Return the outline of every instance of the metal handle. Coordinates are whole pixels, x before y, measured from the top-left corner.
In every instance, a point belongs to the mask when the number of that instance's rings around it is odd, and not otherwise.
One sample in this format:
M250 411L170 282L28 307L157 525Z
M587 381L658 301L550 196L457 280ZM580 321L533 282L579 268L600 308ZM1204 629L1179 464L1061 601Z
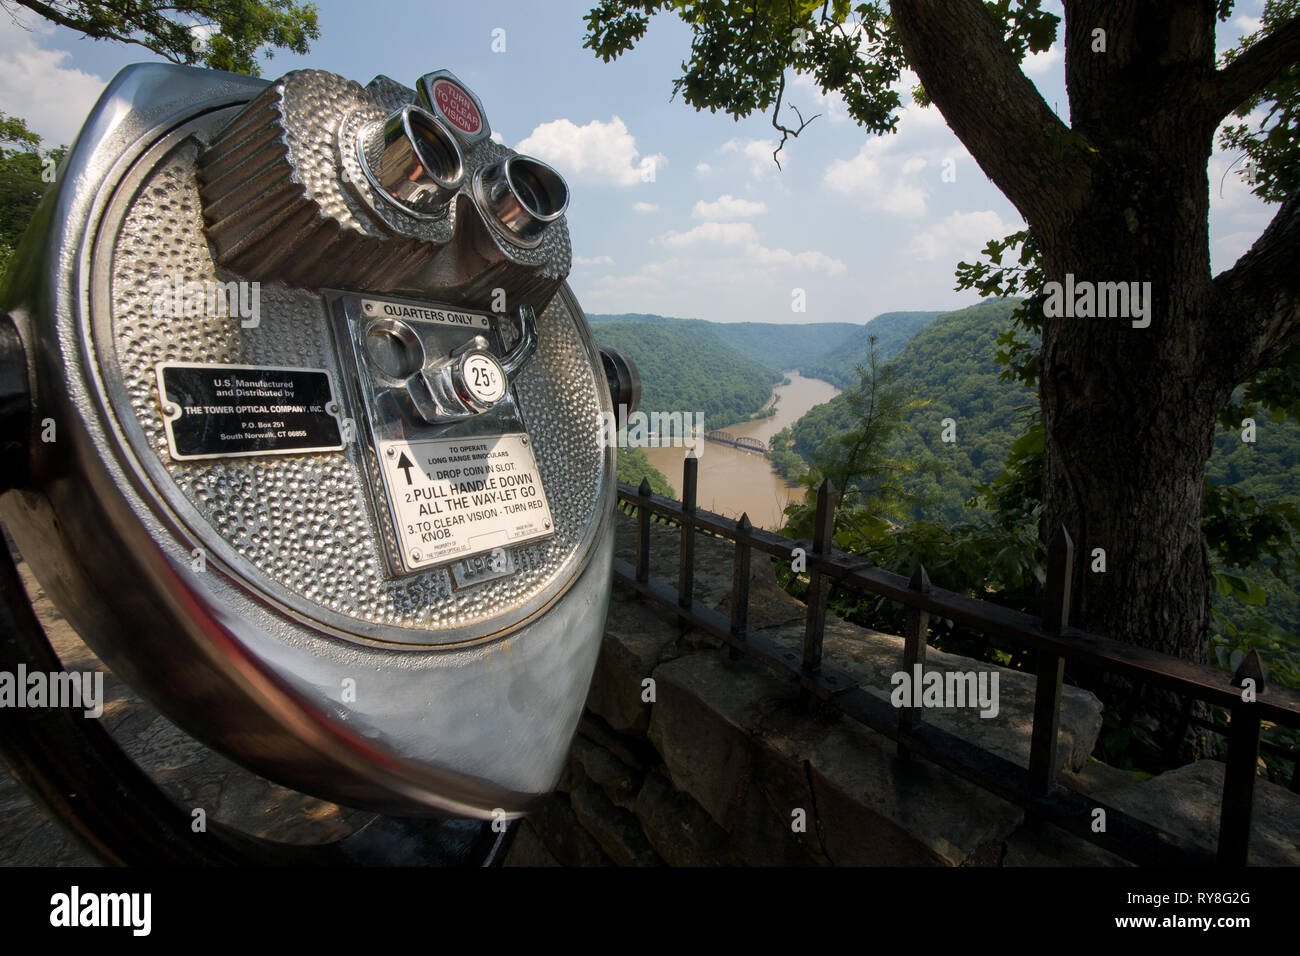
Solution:
M462 421L489 410L504 400L514 379L536 350L538 342L534 312L528 305L520 308L520 339L505 358L499 360L491 351L487 339L478 334L460 346L445 358L435 360L406 379L406 392L417 413L427 422L434 424Z

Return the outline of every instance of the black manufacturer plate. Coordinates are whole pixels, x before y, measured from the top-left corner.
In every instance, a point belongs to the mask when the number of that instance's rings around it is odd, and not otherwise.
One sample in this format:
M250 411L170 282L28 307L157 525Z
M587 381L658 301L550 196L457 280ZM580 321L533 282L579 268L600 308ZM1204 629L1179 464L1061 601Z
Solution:
M338 408L330 372L324 369L183 363L160 363L155 367L170 453L177 460L331 451L344 448Z

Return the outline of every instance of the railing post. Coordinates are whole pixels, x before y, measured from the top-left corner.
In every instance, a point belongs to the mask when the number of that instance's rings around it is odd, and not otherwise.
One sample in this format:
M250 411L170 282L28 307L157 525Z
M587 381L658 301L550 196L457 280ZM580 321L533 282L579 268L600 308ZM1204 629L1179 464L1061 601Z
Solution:
M1260 742L1261 718L1253 700L1244 700L1231 708L1228 738L1228 751L1224 775L1217 862L1220 866L1245 867L1248 860L1254 789ZM1231 683L1240 688L1248 677L1256 694L1263 690L1263 675L1257 653L1253 649L1233 673Z
M1174 728L1166 743L1163 753L1164 760L1168 763L1175 763L1184 738L1190 728L1194 705L1194 698L1189 694L1181 698L1177 720Z
M1217 865L1239 867L1247 865L1252 815L1252 807L1261 725L1258 709L1250 703L1242 703L1232 708L1230 719L1227 762L1225 768L1217 859Z
M927 611L910 608L907 613L904 638L903 671L911 677L915 674L914 668L919 664L923 671L926 658L929 616ZM905 761L909 755L909 750L902 738L911 733L920 714L909 702L899 711L899 727L898 756ZM909 589L926 594L931 588L931 582L922 564L918 563L909 581Z
M638 490L639 500L637 520L636 578L639 583L647 583L649 579L650 517L649 499L652 492L648 478L643 477Z
M1038 653L1034 714L1027 784L1036 792L1048 793L1054 785L1064 662L1058 653L1044 650ZM1048 546L1046 587L1043 602L1043 628L1050 632L1059 633L1069 625L1074 545L1068 532L1062 525L1053 536Z
M813 542L814 560L811 567L805 633L803 645L802 669L805 676L814 676L821 668L827 597L820 560L831 553L833 542L833 528L835 508L835 488L829 478L825 478L818 490ZM802 688L800 698L806 707L811 703L812 695L808 688Z
M679 573L679 606L688 609L693 605L695 528L690 518L696 510L699 461L694 449L690 449L684 460L682 505L684 514L681 530L681 539Z
M745 512L735 525L739 536L736 541L733 582L730 629L731 634L744 641L748 628L748 619L751 567L751 547L747 541L742 541L740 536L748 536L752 529L752 525ZM738 647L731 646L729 650L729 659L738 660L744 656Z

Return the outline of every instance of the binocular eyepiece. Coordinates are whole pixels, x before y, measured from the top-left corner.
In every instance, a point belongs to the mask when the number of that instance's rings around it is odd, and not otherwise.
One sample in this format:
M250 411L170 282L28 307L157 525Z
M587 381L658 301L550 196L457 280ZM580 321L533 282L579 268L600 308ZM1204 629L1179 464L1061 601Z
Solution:
M525 156L516 155L507 157L481 170L475 179L475 195L491 216L522 244L536 245L543 230L563 215L568 205L568 191L565 182L555 170L541 161Z
M358 161L379 196L407 214L421 220L446 215L448 205L463 185L465 177L462 155L455 136L430 110L411 103L400 107L382 122L363 128L357 136ZM565 215L569 196L567 184L556 170L538 159L520 155L509 155L482 167L474 176L472 194L488 220L501 227L506 238L523 247L536 247L544 230Z
M406 213L419 218L431 217L444 214L445 208L464 181L463 160L455 139L432 114L416 105L406 105L397 110L381 124L358 139L359 160L367 176L380 192ZM369 155L377 155L377 161L371 164Z

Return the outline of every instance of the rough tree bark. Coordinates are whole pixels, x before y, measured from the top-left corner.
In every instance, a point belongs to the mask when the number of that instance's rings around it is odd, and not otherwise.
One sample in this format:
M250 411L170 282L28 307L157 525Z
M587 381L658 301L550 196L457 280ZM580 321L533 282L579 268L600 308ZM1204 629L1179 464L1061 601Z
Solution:
M1045 530L1065 524L1077 543L1074 625L1203 663L1208 658L1210 571L1202 527L1202 481L1218 414L1236 385L1276 360L1300 338L1300 196L1283 205L1269 229L1232 270L1213 278L1209 263L1207 166L1215 130L1226 114L1300 55L1300 24L1291 24L1220 72L1215 67L1214 4L1208 0L1065 0L1065 50L1071 126L1061 121L1023 74L981 0L894 0L890 7L907 56L932 100L980 166L1016 207L1039 239L1048 281L1151 282L1150 326L1136 329L1129 318L1044 318L1040 360L1040 393L1045 431ZM1105 549L1106 573L1090 571L1095 548ZM1105 30L1105 52L1100 52L1096 30Z

